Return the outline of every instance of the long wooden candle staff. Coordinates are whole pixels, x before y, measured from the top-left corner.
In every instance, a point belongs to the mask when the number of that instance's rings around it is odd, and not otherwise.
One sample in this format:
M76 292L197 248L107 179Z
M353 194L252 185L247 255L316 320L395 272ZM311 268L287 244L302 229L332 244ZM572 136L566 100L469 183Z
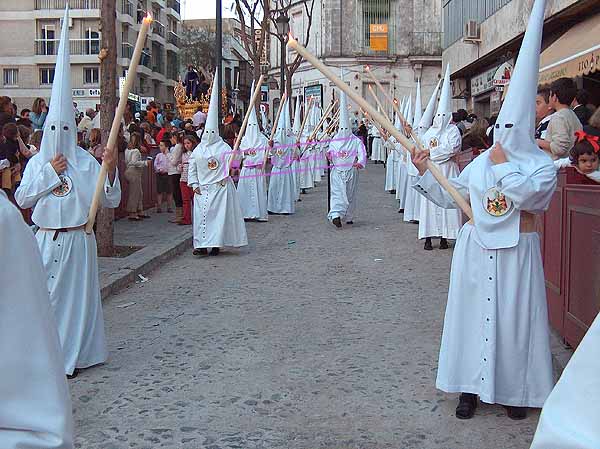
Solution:
M302 46L290 35L288 41L287 46L293 49L318 70L341 90L345 92L348 97L370 114L370 116L380 124L390 134L395 137L397 141L410 150L413 156L416 150L415 144L408 139L405 135L397 130L390 121L377 111L363 98L354 92L346 83L336 76L318 59ZM430 160L427 160L427 167L437 181L452 197L455 202L468 217L472 220L473 214L470 205L458 191L441 172L438 166Z
M319 131L325 121L329 115L335 104L336 103L330 103L329 105L323 114L320 120L313 131L309 137L308 141L310 142L315 139L315 137Z
M270 137L269 138L269 142L272 142L274 138L277 129L281 114L283 112L287 99L287 92L285 92L280 102L279 106L273 125ZM263 164L263 171L266 171L266 166L270 151L270 148L265 148L265 156Z
M252 95L250 103L247 110L242 124L234 144L232 156L229 163L229 168L231 169L241 142L241 140L245 132L249 118L253 108L255 108L256 102L257 101L261 91L260 89L264 79L264 75L261 75L255 87L255 89Z
M122 118L124 114L129 94L137 77L137 69L144 46L149 27L152 22L152 17L148 14L143 20L141 25L136 44L130 63L125 83L122 90L117 109L115 113L106 147L108 150L116 152L116 146ZM94 194L88 216L88 220L85 227L85 233L92 234L97 212L103 193L104 184L108 173L108 169L104 161L101 166L100 173L97 180Z
M309 99L308 105L307 105L305 114L300 128L297 136L296 137L297 141L299 141L302 134L311 110L313 99L312 95Z
M382 113L385 117L387 120L391 121L385 110L382 105L381 102L375 93L370 85L369 84L368 89L369 91L373 98L374 98Z

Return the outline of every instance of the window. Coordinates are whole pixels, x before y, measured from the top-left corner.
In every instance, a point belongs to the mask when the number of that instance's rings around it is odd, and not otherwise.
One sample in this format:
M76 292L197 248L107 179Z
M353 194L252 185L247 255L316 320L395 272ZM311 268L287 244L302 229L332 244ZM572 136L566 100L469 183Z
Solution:
M99 32L91 29L87 29L85 33L85 54L92 55L99 54L100 50L100 41Z
M99 80L99 68L95 67L91 67L93 68L85 68L83 69L84 73L83 80L84 78L84 84L98 84Z
M56 28L54 24L44 24L41 28L41 42L40 55L54 55L57 47L55 46L56 42Z
M4 86L18 86L18 69L4 69L3 72L3 82Z
M39 70L40 76L40 85L47 85L52 84L54 80L55 70L54 68L42 68Z
M231 68L225 68L225 74L224 76L226 88L229 90L231 90L231 77L232 73Z

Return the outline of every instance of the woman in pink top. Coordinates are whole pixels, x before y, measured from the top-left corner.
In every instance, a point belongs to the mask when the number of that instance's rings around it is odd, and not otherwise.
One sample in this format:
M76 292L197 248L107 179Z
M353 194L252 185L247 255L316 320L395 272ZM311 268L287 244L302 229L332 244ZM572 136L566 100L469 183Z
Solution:
M169 163L167 155L169 150L169 140L162 140L159 145L160 153L157 154L154 161L154 167L156 175L157 185L157 201L156 212L161 214L163 202L166 202L167 206L167 212L171 213L172 211L171 207L172 197L171 185L168 173L169 167Z

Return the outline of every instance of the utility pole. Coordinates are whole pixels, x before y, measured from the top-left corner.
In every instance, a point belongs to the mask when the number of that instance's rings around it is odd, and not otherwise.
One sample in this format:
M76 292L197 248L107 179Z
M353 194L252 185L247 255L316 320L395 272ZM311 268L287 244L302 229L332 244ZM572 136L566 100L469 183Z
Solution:
M222 69L222 0L216 0L216 58L215 65L218 78L218 83L216 87L218 88L218 118L219 128L221 127L222 119L221 115L222 107L222 88L223 84Z
M100 117L103 145L107 142L117 105L117 51L116 28L116 0L103 0L101 8L101 22L102 50L99 56L101 62L100 69L101 102L100 111ZM96 235L98 256L112 256L114 252L114 236L113 232L114 214L114 209L99 208L96 224ZM113 151L117 152L116 147Z

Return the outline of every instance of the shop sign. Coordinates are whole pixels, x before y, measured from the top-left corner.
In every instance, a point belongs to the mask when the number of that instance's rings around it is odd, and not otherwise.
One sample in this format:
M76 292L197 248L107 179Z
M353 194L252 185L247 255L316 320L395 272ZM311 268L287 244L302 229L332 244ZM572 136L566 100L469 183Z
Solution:
M470 79L470 90L472 96L476 96L484 93L494 88L493 82L498 66L497 66L474 77Z
M100 97L101 91L100 89L88 89L82 88L80 89L72 89L72 95L74 98L91 97Z
M388 24L371 24L369 29L370 33L370 49L373 51L388 51Z
M506 62L499 66L493 78L493 85L497 91L501 92L509 85L513 69L513 65L512 62Z
M304 98L308 100L311 97L313 97L313 104L320 107L323 103L322 99L323 95L323 89L321 84L312 85L304 87Z

